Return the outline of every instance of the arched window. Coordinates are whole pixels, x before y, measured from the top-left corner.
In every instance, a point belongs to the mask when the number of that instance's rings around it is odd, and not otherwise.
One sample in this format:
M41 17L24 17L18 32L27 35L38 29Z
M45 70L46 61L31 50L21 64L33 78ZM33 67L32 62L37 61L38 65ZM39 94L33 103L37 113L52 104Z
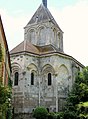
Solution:
M54 35L54 39L56 42L56 30L55 29L53 31Z
M31 73L31 85L34 85L34 73Z
M48 85L50 86L52 82L51 73L48 73Z
M33 41L35 41L35 33L33 29L31 32L30 30L30 39L33 44Z
M59 49L60 47L60 31L58 34L58 42L57 43Z
M18 85L19 73L17 72L15 72L14 79L14 84L15 86Z
M45 30L43 26L40 30L39 37L39 43L40 45L44 45L45 41Z

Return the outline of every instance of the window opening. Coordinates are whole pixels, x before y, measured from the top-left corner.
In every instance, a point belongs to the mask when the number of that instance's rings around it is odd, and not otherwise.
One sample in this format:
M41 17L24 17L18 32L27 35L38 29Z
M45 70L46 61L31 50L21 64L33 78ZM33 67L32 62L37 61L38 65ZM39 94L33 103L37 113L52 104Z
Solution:
M34 73L31 73L31 85L34 85Z
M51 85L51 73L48 73L48 85Z
M19 73L17 72L15 73L15 77L14 84L15 86L18 85Z

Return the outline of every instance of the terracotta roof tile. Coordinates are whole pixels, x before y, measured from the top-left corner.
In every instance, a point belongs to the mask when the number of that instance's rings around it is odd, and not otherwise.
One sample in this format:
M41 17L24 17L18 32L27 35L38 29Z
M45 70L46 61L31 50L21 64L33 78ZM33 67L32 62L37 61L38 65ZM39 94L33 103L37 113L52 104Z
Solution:
M23 41L23 42L20 43L20 44L10 51L10 54L17 53L25 51L33 53L39 54L39 52L37 48L35 46L28 42Z
M10 54L18 53L21 52L26 51L30 53L38 54L42 54L49 53L56 51L56 50L52 45L40 46L36 46L31 44L30 42L26 41L27 42L24 41L21 43L20 44L10 51Z

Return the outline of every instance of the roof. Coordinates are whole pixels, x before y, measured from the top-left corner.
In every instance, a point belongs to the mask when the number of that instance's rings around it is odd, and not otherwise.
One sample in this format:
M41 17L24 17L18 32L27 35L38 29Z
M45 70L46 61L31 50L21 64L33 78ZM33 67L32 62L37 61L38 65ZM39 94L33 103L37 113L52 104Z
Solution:
M20 44L10 51L10 55L11 54L22 52L24 51L35 54L39 54L50 53L56 51L56 49L51 45L41 46L37 46L32 44L28 41L24 41L20 43Z
M71 56L59 51L56 49L55 48L55 47L51 45L41 46L37 46L31 44L31 42L30 44L28 40L26 43L25 41L21 42L20 44L10 51L10 55L18 54L19 56L19 53L23 53L24 52L37 55L40 56L50 55L48 54L52 55L53 54L58 54L62 56L65 56L71 59L81 66L82 67L84 67L84 65L83 65L74 58ZM25 44L25 48L24 46Z
M13 49L10 51L11 56L12 55L17 54L19 55L19 53L27 52L28 53L37 55L42 56L42 55L46 55L50 54L50 55L54 53L62 55L70 58L79 64L83 67L83 65L71 56L68 55L62 52L60 52L60 50L55 48L53 45L49 44L50 45L41 46L37 46L30 43L29 41L25 40ZM59 28L60 31L63 32L58 25L52 15L48 9L49 8L47 8L42 4L41 4L31 19L26 26L27 27L32 25L36 23L36 24L41 23L48 21L53 23L57 28Z
M45 7L42 3L34 14L31 19L26 26L27 28L27 26L32 24L37 23L48 21L52 22L52 23L62 31L58 25L54 18L47 7Z

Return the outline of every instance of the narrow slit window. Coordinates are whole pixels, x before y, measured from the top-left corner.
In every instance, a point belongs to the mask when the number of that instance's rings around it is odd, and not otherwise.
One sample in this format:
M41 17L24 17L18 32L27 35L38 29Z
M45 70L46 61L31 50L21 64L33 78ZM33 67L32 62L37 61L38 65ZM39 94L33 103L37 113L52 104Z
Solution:
M52 83L51 73L48 73L48 85L49 87Z
M15 79L14 80L14 84L15 86L18 85L19 74L20 73L16 72L14 77Z
M34 85L34 73L31 73L31 85Z

